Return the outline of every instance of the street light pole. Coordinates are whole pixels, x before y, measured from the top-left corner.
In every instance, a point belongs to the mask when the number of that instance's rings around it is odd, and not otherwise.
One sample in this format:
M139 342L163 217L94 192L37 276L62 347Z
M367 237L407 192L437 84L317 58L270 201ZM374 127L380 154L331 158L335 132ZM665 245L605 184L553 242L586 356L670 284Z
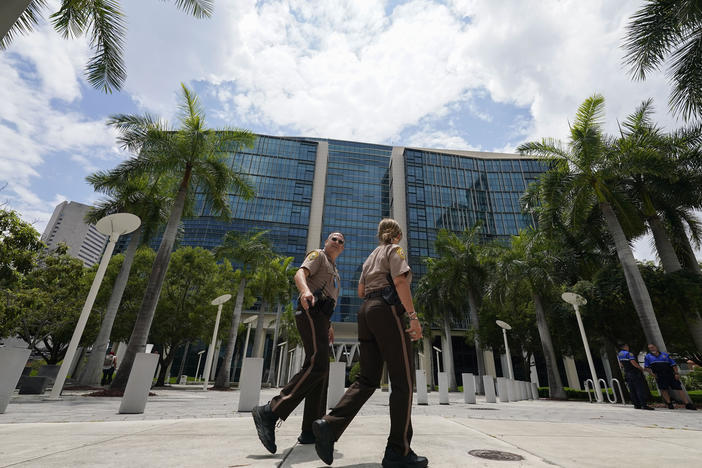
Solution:
M224 294L211 301L211 305L217 305L218 307L215 324L213 332L212 340L209 346L206 361L205 367L203 371L203 391L207 391L207 387L209 382L210 371L212 366L212 362L214 357L214 351L221 313L223 304L231 299L231 294Z
M590 370L592 376L597 400L599 403L603 402L603 398L601 389L597 375L584 328L579 310L579 305L585 305L587 302L585 298L577 294L570 292L564 292L561 297L564 301L572 305L575 311L577 321L584 346Z
M435 351L437 362L437 376L440 371L441 373L440 354L441 352L442 354L442 350L439 348L435 346L433 346L433 348Z
M128 213L117 213L100 219L95 226L99 232L110 238L103 254L95 276L70 342L52 389L51 393L48 399L55 400L59 399L71 364L74 358L78 346L105 273L115 245L121 235L130 233L137 229L142 222L138 216Z
M502 328L503 335L507 359L509 375L510 380L514 380L514 375L511 354L508 342L507 335L507 330L511 330L512 328L510 325L503 321L497 319L496 324Z
M197 382L198 378L199 371L202 355L205 351L206 350L202 350L197 353L199 357L195 375L195 379Z

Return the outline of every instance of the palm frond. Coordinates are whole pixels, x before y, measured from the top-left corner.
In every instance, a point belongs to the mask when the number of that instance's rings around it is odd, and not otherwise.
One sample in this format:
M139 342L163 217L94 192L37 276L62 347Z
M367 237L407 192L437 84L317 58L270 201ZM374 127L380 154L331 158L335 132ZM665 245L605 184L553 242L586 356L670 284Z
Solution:
M126 29L123 15L119 9L119 3L115 0L94 0L90 13L88 28L90 32L90 43L94 53L86 66L87 78L90 84L97 89L101 89L106 93L120 90L126 78L126 70L123 57L123 44L126 33Z
M42 18L42 14L47 2L46 0L31 0L23 12L19 16L16 21L12 24L4 36L0 38L0 50L5 50L18 35L25 34L32 32Z
M214 0L172 0L176 7L197 18L208 18L212 16L214 5ZM164 1L168 0L161 0Z
M670 107L674 113L682 116L684 120L689 120L696 116L702 115L702 65L702 24L699 24L699 30L682 45L671 57L670 75L674 84L670 99Z
M183 98L178 106L179 112L178 118L183 125L183 130L198 131L203 130L205 126L204 123L205 117L203 108L197 95L193 92L183 83L181 83L182 95Z
M50 16L52 25L57 32L65 39L79 37L84 33L89 23L89 13L86 2L78 0L63 0L61 7L58 11Z

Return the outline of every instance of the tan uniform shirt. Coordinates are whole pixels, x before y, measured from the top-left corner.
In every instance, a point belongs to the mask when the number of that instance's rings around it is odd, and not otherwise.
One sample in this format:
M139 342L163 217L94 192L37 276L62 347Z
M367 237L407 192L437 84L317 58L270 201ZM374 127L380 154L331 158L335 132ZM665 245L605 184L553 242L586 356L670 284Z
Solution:
M308 270L310 274L307 278L307 284L312 292L324 287L324 294L332 298L336 301L338 298L340 286L340 277L337 269L335 263L333 263L322 249L317 249L310 252L305 259L300 267Z
M377 247L369 256L363 264L361 276L359 280L364 286L364 290L365 294L381 289L389 285L387 277L388 272L394 278L406 273L408 281L410 284L413 276L404 251L398 244L382 244Z

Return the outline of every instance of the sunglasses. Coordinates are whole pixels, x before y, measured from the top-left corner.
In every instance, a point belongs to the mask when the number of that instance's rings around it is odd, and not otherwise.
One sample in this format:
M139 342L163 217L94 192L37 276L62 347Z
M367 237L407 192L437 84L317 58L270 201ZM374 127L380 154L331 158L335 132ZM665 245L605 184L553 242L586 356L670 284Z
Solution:
M336 237L331 237L330 240L339 244L342 245L344 244L344 240L340 238Z

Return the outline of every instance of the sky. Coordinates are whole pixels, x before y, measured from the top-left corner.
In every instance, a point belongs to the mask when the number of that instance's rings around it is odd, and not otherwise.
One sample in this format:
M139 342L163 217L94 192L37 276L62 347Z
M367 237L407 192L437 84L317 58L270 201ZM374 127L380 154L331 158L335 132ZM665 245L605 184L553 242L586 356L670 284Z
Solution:
M607 112L606 130L615 133L619 122L646 98L654 98L657 121L668 130L682 125L667 111L668 87L663 73L654 74L644 82L632 81L622 63L622 43L629 16L641 6L641 1L573 0L448 0L444 1L300 0L215 0L215 13L211 19L194 19L176 8L173 3L154 0L121 0L127 28L125 58L128 77L122 91L106 95L88 86L82 71L91 53L86 38L64 40L45 22L35 32L17 39L0 57L0 188L0 199L42 232L55 206L65 199L90 204L99 198L85 182L85 176L98 169L110 169L129 156L115 144L115 132L104 124L109 115L151 113L174 121L181 82L197 92L205 107L209 127L241 127L265 134L334 138L394 145L511 152L522 142L549 137L565 139L578 105L595 92L605 95ZM649 238L635 242L635 255L641 260L655 259ZM58 0L49 0L50 12L58 10Z

